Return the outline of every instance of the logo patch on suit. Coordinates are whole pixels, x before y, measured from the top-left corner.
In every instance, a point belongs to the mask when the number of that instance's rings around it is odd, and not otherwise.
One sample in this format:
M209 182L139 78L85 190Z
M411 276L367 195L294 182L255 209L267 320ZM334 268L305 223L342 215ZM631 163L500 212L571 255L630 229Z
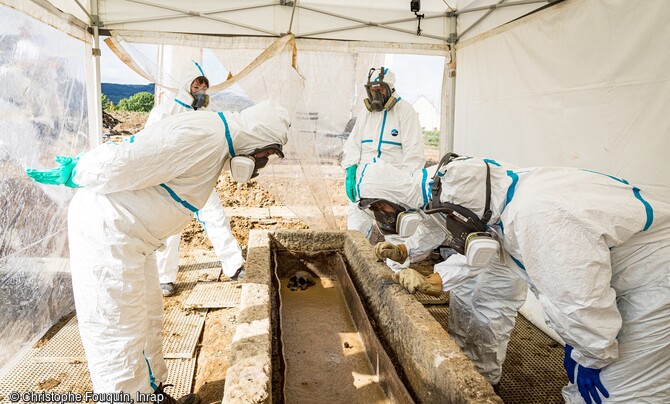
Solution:
M396 135L397 137L399 133L397 129L392 129L391 131L391 135L395 137Z

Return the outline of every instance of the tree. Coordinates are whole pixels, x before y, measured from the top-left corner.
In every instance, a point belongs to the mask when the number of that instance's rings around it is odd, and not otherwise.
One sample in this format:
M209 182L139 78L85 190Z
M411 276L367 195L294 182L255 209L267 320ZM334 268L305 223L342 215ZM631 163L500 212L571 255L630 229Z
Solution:
M102 109L105 110L114 110L116 109L112 101L111 102L103 92L101 99Z
M153 107L154 103L154 98L153 94L146 92L140 92L135 94L128 98L121 99L117 105L116 109L122 111L150 112Z

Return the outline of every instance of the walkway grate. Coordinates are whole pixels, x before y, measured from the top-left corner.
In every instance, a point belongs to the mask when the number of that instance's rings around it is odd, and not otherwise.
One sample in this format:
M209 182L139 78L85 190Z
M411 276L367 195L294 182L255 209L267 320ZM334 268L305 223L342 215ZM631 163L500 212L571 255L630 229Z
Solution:
M38 393L42 391L57 393L76 393L83 394L93 391L87 365L83 363L65 363L61 362L39 363L34 361L35 350L31 350L0 382L0 403L4 404L12 402L10 394L14 392L33 392ZM191 392L193 377L195 370L195 359L165 359L168 372L166 383L175 385L168 388L167 393L174 397L178 398ZM29 401L36 402L36 399L26 400L22 398L20 402Z
M213 308L238 307L240 301L241 291L241 284L234 282L199 282L193 289L188 297L183 304L185 308Z
M498 393L506 404L545 403L564 403L561 391L568 381L562 364L564 348L537 328L522 315L518 315L508 348L501 379L499 384ZM447 331L449 307L434 305L425 307L441 325Z
M449 292L444 292L439 296L437 297L425 294L417 291L414 295L418 302L424 305L441 305L449 303Z
M218 281L222 270L221 264L213 250L194 250L185 253L180 258L179 265L179 269L177 281L180 283L192 283L200 281Z
M34 392L45 391L63 393L71 392L83 394L92 390L88 369L86 363L66 363L62 362L38 363L33 360L37 350L31 350L0 382L0 403L10 403L10 392ZM21 402L35 400L21 400Z
M205 313L188 311L183 311L175 307L164 313L163 322L163 346L164 358L192 358L205 321ZM77 325L77 318L73 317L62 329L32 355L32 361L40 363L49 363L60 362L65 363L86 362L85 354Z
M163 350L165 358L190 358L194 357L196 346L205 323L205 312L197 311L183 311L176 307L172 307L164 316L163 321Z
M63 363L86 362L85 354L81 340L76 315L45 344L41 348L37 349L32 358L34 362L43 363L63 362Z

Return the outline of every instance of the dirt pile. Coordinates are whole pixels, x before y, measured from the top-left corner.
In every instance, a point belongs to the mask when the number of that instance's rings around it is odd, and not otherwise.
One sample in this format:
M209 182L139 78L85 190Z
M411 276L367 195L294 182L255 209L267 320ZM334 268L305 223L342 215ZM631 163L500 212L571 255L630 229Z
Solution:
M224 207L238 207L261 208L281 205L273 196L254 181L244 184L235 183L230 176L229 172L224 171L217 182L216 189ZM254 219L242 217L229 217L232 232L245 254L249 231L253 229L267 229L272 230L280 228L287 229L307 229L307 225L299 219L274 218L270 219ZM184 251L189 251L193 249L211 249L212 246L201 224L194 217L182 233L181 244L180 248Z
M112 129L119 132L127 132L131 134L134 134L143 129L149 113L145 112L117 111L106 111L111 117L117 121L116 125L111 128Z

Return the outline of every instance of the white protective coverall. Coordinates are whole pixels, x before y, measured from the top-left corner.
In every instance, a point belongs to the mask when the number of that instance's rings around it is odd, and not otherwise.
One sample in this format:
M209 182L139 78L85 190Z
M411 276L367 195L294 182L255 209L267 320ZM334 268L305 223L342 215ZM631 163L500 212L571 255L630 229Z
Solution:
M273 101L266 101L238 113L189 112L169 117L145 129L127 142L103 144L82 155L75 169L73 180L82 187L76 193L69 206L68 225L73 286L79 327L95 392L152 392L160 382L165 382L166 370L162 354L162 300L157 274L154 252L169 235L179 233L196 210L204 206L229 155L229 141L238 155L247 154L268 144L286 144L289 122L286 110Z
M602 402L670 402L670 236L670 208L669 203L655 199L623 180L593 171L571 168L536 168L508 171L500 167L492 167L492 196L494 213L491 221L496 223L504 244L506 264L523 276L541 303L546 323L574 348L571 357L581 366L601 370L600 379L609 394ZM478 214L482 215L485 169L480 159L449 163L440 200L464 205ZM459 257L452 257L435 268L442 278L445 289L461 284L481 271L458 262ZM563 388L563 398L569 403L584 402L575 383ZM484 305L488 308L497 301L492 297Z
M341 166L345 169L358 164L356 178L360 178L364 164L371 163L374 158L383 160L403 170L410 172L423 168L425 164L424 145L424 138L416 112L410 104L394 92L390 95L398 99L397 103L391 110L377 111L372 112L365 109L358 117L350 135L344 145L342 162ZM373 220L358 208L356 203L349 203L347 229L357 230L367 237L371 234ZM395 76L393 72L388 70L384 77L384 82L388 83L392 89L395 84Z
M432 178L437 166L419 169L415 171L402 170L380 159L373 158L371 163L365 164L361 167L361 173L357 182L357 194L361 198L377 198L398 204L409 210L419 210L427 205L431 196ZM403 237L393 234L384 236L385 240L395 244L405 244L408 254L408 258L403 264L387 259L386 264L395 272L408 268L411 262L417 262L424 259L445 240L445 232L428 216L424 215L424 219L412 237ZM364 213L372 222L373 218L369 214Z
M205 205L194 214L202 225L222 266L224 274L229 277L233 276L238 268L242 267L245 262L241 249L231 230L229 221L217 193L214 189ZM198 63L194 62L182 73L181 85L175 98L168 100L153 108L145 124L145 128L150 126L163 119L180 113L192 111L193 97L190 92L191 84L196 77L205 75ZM165 243L165 249L156 253L157 263L160 283L172 283L176 281L179 262L179 249L181 234L179 233L168 237ZM198 112L208 110L207 108L199 108Z
M483 376L492 384L497 384L500 380L507 347L518 311L525 301L527 290L526 282L513 271L496 261L492 263L477 276L452 289L444 288L444 292L450 290L450 298L449 333ZM398 169L382 161L376 161L372 164L366 165L359 181L359 195L363 198L378 198L402 205L407 208L418 209L425 207L432 195L432 176L438 166L433 166L410 173ZM395 271L408 267L410 262L414 262L415 257L424 257L443 242L445 238L445 230L434 221L443 220L438 214L428 215L413 235L403 241L400 237L387 240L395 244L404 242L409 256L408 260L401 265L387 259L387 264ZM449 258L448 262L465 264L465 256L456 255Z

